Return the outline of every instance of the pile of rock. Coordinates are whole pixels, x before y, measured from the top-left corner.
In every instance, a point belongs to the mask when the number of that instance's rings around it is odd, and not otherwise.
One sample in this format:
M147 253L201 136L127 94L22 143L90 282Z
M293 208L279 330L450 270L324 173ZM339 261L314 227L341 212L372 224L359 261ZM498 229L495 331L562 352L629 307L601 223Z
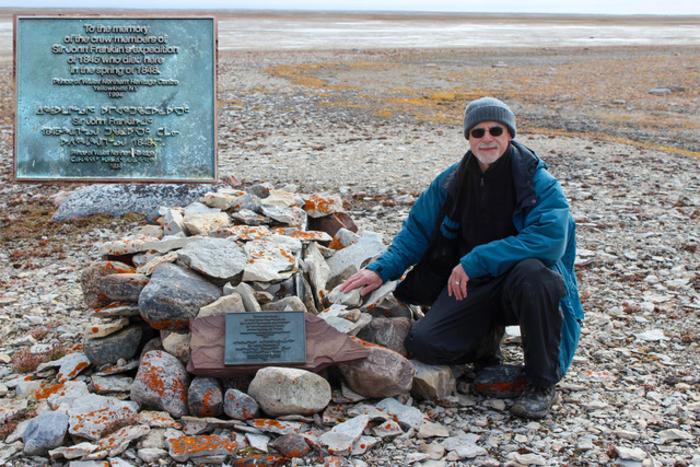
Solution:
M417 311L393 299L394 283L387 283L367 297L338 290L342 282L385 248L379 235L357 231L339 196L321 194L301 195L260 183L243 190L225 186L184 207L161 207L157 225L145 225L128 237L101 245L101 258L83 271L81 282L85 301L95 315L85 330L83 348L39 367L32 378L18 379L11 387L39 400L39 416L22 422L5 441L18 454L64 459L96 460L120 456L124 462L154 462L168 455L176 461L215 462L252 460L274 465L305 456L359 456L385 439L399 436L448 437L447 429L431 421L411 404L412 398L445 399L455 390L455 379L450 368L430 366L407 360L403 342ZM337 358L318 374L302 368L269 366L252 373L217 378L187 371L192 349L190 322L228 312L301 311L315 315L352 345L362 349L362 359ZM369 404L368 398L382 399Z

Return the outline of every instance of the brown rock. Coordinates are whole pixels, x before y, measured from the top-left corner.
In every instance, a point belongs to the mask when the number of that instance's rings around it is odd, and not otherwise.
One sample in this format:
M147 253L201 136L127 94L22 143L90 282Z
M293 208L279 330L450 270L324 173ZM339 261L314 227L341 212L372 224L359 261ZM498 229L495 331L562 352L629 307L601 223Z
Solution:
M302 457L310 452L310 448L305 439L302 435L295 433L291 433L290 434L282 435L267 445L288 458L298 457Z
M369 343L360 339L353 338L369 351L368 357L360 361L340 364L338 367L348 387L357 393L366 397L384 398L410 392L415 370L408 359L394 351L378 345Z
M116 261L98 261L93 263L82 271L81 278L81 286L85 302L90 308L97 308L108 304L113 301L104 293L102 286L102 277L112 274L136 273L136 269L124 263Z
M317 218L308 218L308 229L311 230L323 231L328 233L332 238L340 228L345 228L353 232L357 232L358 228L349 215L343 212L337 212L328 216Z
M364 328L358 333L358 337L367 341L384 346L404 356L408 355L404 345L404 341L410 330L411 326L411 322L409 318L390 318L376 317Z
M149 277L145 275L137 273L119 273L117 274L110 274L103 277L100 286L106 296L112 301L137 302L142 289L149 283Z

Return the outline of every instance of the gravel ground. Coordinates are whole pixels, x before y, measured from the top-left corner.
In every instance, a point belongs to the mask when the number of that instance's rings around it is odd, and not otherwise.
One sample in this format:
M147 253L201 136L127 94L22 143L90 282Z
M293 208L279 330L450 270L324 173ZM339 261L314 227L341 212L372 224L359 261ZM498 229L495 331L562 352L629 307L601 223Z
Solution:
M520 462L530 461L545 464L700 465L700 377L700 272L700 176L698 151L698 57L696 49L682 49L679 57L664 49L617 49L595 51L606 62L628 58L630 66L645 57L656 56L656 64L675 63L687 73L674 79L695 84L650 105L645 81L640 92L626 91L625 104L614 104L606 86L585 89L587 78L564 85L554 82L549 101L539 101L534 93L512 93L504 80L484 89L509 99L522 121L521 141L536 150L562 182L578 224L578 269L586 314L580 346L572 367L560 385L560 397L550 417L537 423L510 418L506 404L475 397L453 404L420 403L419 408L455 433L475 433L488 454L475 460L445 461L457 465ZM407 51L239 53L220 56L220 173L245 180L295 185L301 192L342 192L351 202L351 213L361 227L383 233L387 241L397 231L412 202L439 171L459 158L466 149L458 120L467 94L462 90L441 100L420 98L442 86L429 76L448 75L468 59L478 61L482 54ZM0 323L0 383L14 377L8 361L16 351L31 344L78 343L87 315L78 284L79 271L96 256L95 243L119 237L142 222L135 215L119 219L98 217L67 223L51 223L51 195L72 186L19 184L11 181L11 116L5 115L0 131ZM587 67L591 62L572 49L541 51L539 62L527 65L527 53L495 52L478 73L501 72L490 63L506 59L512 72L519 67ZM399 438L376 447L362 458L369 465L404 464L407 454L424 449L417 438ZM674 143L668 148L669 133L660 125L641 126L604 117L587 119L600 104L632 107L630 114L684 122L670 130ZM11 63L0 62L2 109L11 97ZM397 63L393 76L389 64L380 72L347 63ZM507 357L517 358L517 342L507 343ZM44 326L49 334L35 339L31 332ZM624 448L638 448L638 462ZM667 77L667 69L651 70ZM5 388L5 399L15 396Z

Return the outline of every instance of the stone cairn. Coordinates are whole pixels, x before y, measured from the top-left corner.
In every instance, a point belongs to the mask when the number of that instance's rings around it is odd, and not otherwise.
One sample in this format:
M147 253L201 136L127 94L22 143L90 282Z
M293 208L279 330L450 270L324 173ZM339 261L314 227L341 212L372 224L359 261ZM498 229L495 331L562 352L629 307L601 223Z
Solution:
M160 207L157 225L144 225L126 238L101 245L101 258L83 271L81 281L85 302L93 313L80 350L38 367L35 379L22 383L26 397L38 399L38 416L21 423L4 442L16 448L16 455L47 457L54 461L121 459L121 465L161 462L230 463L236 465L281 465L296 457L296 464L324 462L343 466L372 448L397 436L448 437L448 432L412 405L413 399L450 399L456 384L449 367L430 366L407 360L403 342L416 311L396 301L392 294L396 283L387 283L364 299L357 291L340 293L339 284L385 249L380 236L371 232L359 233L338 195L301 195L260 183L243 190L223 186L186 207ZM189 323L194 319L233 312L288 311L310 312L363 347L364 359L335 363L317 373L297 368L270 366L230 378L199 377L186 371L192 350ZM430 449L426 454L414 453L424 459L431 457ZM457 450L462 442L448 443Z

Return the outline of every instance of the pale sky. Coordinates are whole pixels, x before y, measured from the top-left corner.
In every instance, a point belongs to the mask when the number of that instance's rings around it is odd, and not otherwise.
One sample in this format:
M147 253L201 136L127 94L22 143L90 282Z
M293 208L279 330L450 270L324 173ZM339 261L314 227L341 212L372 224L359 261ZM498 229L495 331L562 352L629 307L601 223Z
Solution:
M650 14L673 15L700 15L700 0L574 0L570 1L554 0L534 0L526 2L515 0L500 0L496 1L470 0L457 1L441 0L357 0L351 1L329 0L138 0L0 0L0 7L49 8L102 8L193 9L255 9L292 10L405 11L440 11L514 13L563 13L586 14Z

